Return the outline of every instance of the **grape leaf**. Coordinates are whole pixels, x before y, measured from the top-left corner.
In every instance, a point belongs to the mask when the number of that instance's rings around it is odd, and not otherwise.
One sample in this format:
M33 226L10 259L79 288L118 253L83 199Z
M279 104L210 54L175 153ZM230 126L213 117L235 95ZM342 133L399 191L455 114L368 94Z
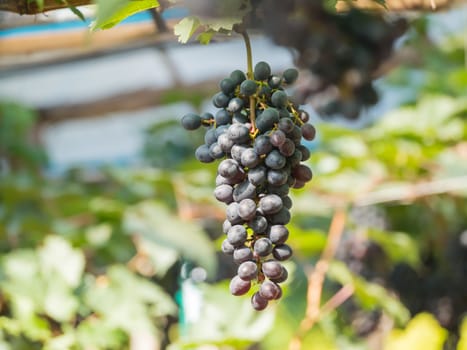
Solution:
M128 208L125 213L123 225L125 231L129 234L138 234L146 240L152 241L159 245L174 249L180 253L185 258L195 262L206 269L208 274L212 276L216 268L216 258L213 246L200 226L192 222L182 220L170 213L168 209L161 204L154 201L147 201Z
M186 43L191 37L198 28L200 26L200 22L198 18L194 16L189 16L184 18L178 23L174 26L174 34L178 36L178 41L182 43Z
M229 0L227 1L221 1L213 3L215 7L211 12L218 14L215 16L203 16L203 14L196 14L182 19L174 28L174 32L178 37L179 42L186 43L193 35L197 31L201 29L200 33L197 38L201 44L208 44L212 38L216 33L231 34L236 24L242 23L244 17L251 9L250 2L243 0Z
M156 0L97 0L97 15L96 19L91 26L92 30L103 29L107 29L116 25L126 18L138 12L158 7L160 3Z

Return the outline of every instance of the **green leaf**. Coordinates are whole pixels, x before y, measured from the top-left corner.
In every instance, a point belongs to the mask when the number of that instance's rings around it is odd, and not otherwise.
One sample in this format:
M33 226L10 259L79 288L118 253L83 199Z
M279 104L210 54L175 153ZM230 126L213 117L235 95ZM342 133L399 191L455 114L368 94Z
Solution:
M461 325L459 335L460 333L460 338L457 346L457 350L467 350L467 317L464 317L464 318Z
M231 34L236 24L242 23L244 17L251 9L250 2L243 0L224 0L210 3L213 7L212 12L220 15L219 16L213 17L190 16L183 19L174 27L174 33L178 36L178 40L182 43L186 43L200 27L204 30L198 35L197 39L204 44L208 44L215 33Z
M185 335L182 342L178 343L179 348L188 349L198 348L199 345L207 344L232 345L234 349L246 348L248 344L261 340L273 325L275 316L275 306L271 304L265 311L257 312L251 308L250 298L233 298L228 289L228 284L223 282L213 285L202 284L194 285L188 280L182 285L182 294L187 299L182 301L186 315ZM193 301L196 295L201 296L199 309ZM171 349L178 349L174 345Z
M86 19L83 14L78 8L74 6L70 6L69 9L80 19L84 22L86 22Z
M421 313L414 317L408 324L404 330L398 329L392 330L385 342L384 350L402 349L419 350L439 350L443 349L443 344L447 338L448 332L441 327L433 315L426 313Z
M143 238L154 241L155 243L175 249L184 257L197 263L206 269L209 275L214 274L216 267L216 258L212 242L207 237L201 227L192 222L184 221L173 215L169 211L164 205L153 201L147 201L128 208L124 216L123 226L125 231L130 234L140 234Z
M395 319L398 324L405 324L410 318L410 313L400 301L389 293L385 288L378 284L367 281L363 278L352 273L345 264L339 261L334 261L329 265L328 275L330 278L337 281L343 285L350 284L355 288L354 294L358 302L363 308L371 310L376 307L380 307L389 315Z
M194 33L199 27L200 25L200 21L197 17L193 16L189 16L184 18L178 23L174 26L174 34L178 37L178 41L182 43L187 43L188 41Z
M116 25L126 18L138 12L158 7L160 3L156 0L97 0L97 15L96 19L91 26L93 30L110 28Z
M209 44L212 38L215 34L215 31L213 31L209 30L199 34L197 37L197 40L202 44Z
M382 231L372 228L368 229L368 237L380 245L384 250L390 259L394 262L405 262L414 267L418 266L420 262L420 256L417 243L415 240L406 233L400 232L388 232Z
M159 286L133 273L124 266L118 265L109 268L107 276L103 276L100 280L95 282L93 286L88 289L85 296L86 304L106 319L112 327L123 329L130 333L133 331L154 331L153 317L167 316L176 314L176 306L168 294Z
M45 276L50 276L56 274L71 287L74 288L79 285L84 268L85 262L83 252L77 249L73 249L68 241L58 236L50 236L46 238L44 246L40 248L38 254L41 267Z

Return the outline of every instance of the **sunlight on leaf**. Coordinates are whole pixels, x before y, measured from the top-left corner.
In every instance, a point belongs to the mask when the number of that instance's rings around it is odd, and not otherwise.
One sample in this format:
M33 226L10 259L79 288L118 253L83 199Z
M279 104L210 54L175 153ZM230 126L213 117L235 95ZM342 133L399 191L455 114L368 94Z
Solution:
M426 313L421 313L414 317L408 324L404 330L398 329L392 330L385 342L384 350L439 350L443 349L443 344L447 336L447 331L441 327L433 315Z
M156 0L140 0L136 1L128 0L97 0L97 15L96 19L91 26L93 30L110 28L116 25L126 18L138 12L158 7L160 3Z

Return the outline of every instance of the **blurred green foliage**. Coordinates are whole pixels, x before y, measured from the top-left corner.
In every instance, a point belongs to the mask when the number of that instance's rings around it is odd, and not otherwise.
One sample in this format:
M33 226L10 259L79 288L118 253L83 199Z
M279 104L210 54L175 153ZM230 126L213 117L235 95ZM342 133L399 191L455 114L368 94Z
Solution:
M47 164L44 152L34 143L35 113L11 102L0 105L0 313L0 350L41 349L128 349L135 339L146 337L171 349L200 349L207 344L216 349L286 349L304 316L306 308L307 274L317 260L327 241L327 230L336 207L344 207L348 215L346 228L324 285L323 301L328 300L343 284L354 287L353 296L340 307L325 314L302 341L303 349L381 349L388 350L445 349L465 350L467 342L465 312L467 308L467 120L466 67L455 40L441 47L412 38L408 43L424 51L423 64L417 68L401 67L385 79L387 88L409 90L407 102L364 129L353 130L329 123L318 124L319 140L314 146L310 163L316 178L304 189L293 193L294 204L290 240L296 256L289 264L290 278L285 286L283 300L262 313L252 312L248 298L236 298L229 295L226 279L233 267L216 253L221 241L220 224L225 208L212 197L216 165L201 165L194 160L193 149L200 141L200 135L187 133L172 122L158 124L148 130L145 154L149 166L131 169L103 168L99 170L74 169L59 177L43 175ZM180 281L180 267L183 261L202 267L208 272L208 283L198 282L187 273Z

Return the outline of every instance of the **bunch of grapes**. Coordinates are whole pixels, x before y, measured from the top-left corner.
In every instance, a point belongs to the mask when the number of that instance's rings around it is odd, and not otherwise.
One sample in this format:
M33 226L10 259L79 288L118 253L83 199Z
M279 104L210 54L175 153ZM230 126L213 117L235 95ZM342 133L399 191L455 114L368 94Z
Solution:
M402 35L406 28L406 21L400 19L390 22L384 16L374 13L369 13L353 9L345 13L334 13L329 11L322 0L294 0L290 1L274 0L257 1L258 11L262 16L261 28L278 44L294 48L297 54L297 65L312 72L307 84L303 86L299 94L303 101L310 96L312 104L318 112L324 115L340 114L351 119L358 118L361 108L375 104L378 100L377 93L372 84L376 71L391 54L395 40Z
M239 70L235 70L219 84L221 91L214 95L213 104L219 109L215 114L207 113L200 115L189 113L183 117L181 123L185 129L191 130L206 126L205 143L196 149L195 156L199 161L207 163L220 160L214 193L216 199L226 204L226 219L222 225L226 237L222 244L222 252L232 256L238 267L237 275L231 279L230 290L233 295L245 295L251 288L253 282L259 284L259 289L252 295L251 302L255 310L265 310L269 301L281 298L282 292L279 284L287 279L289 273L281 263L292 256L292 248L286 244L289 234L286 225L290 222L292 202L288 194L290 188L302 188L312 177L312 171L301 162L310 158L310 152L301 142L302 138L313 141L316 129L309 123L309 115L289 100L284 88L297 80L298 72L295 68L286 69L281 76L271 74L271 67L265 62L258 62L249 76Z

